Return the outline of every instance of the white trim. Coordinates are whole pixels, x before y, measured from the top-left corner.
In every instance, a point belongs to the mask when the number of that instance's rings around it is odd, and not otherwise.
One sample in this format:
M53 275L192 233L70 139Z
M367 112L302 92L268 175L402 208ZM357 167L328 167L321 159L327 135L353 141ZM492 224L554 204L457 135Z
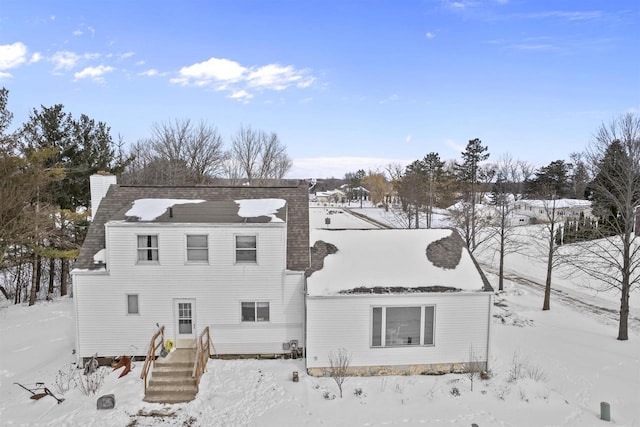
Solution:
M160 238L159 234L150 234L136 233L134 236L135 247L135 251L136 265L160 265ZM157 260L139 260L139 252L142 250L155 250L157 255ZM139 247L138 237L156 237L156 247L151 246L147 247Z
M267 324L271 323L271 319L272 315L271 310L271 301L259 300L240 300L240 324ZM254 320L242 320L242 304L249 303L254 304ZM257 313L259 303L267 303L268 313L269 317L268 320L258 320L258 311Z
M209 234L205 233L195 234L185 233L184 238L184 248L185 264L193 264L206 265L210 264L210 255ZM205 247L199 247L190 248L193 250L206 250L207 254L206 260L189 260L189 252L188 237L205 237L206 241Z
M173 305L174 317L173 321L174 323L174 327L175 343L179 340L188 340L196 338L196 298L173 298ZM191 322L191 334L179 334L179 303L189 303L191 306L191 314L190 318Z
M234 265L258 265L259 240L258 236L260 235L257 233L233 233L233 255ZM255 237L255 261L238 261L237 256L237 250L238 252L237 243L237 237ZM241 250L252 250L250 248L240 249Z
M129 316L140 316L140 297L138 293L127 293L125 294L126 304L126 315ZM131 296L135 296L136 298L136 308L137 312L134 313L129 311L129 297Z
M435 347L436 329L436 308L437 304L401 304L379 305L369 305L370 321L369 346L371 349L392 348L431 347ZM386 325L387 309L389 308L420 308L419 331L419 344L386 344ZM433 343L425 343L425 307L433 307L433 322L432 331ZM381 308L380 345L373 345L373 310L376 308Z

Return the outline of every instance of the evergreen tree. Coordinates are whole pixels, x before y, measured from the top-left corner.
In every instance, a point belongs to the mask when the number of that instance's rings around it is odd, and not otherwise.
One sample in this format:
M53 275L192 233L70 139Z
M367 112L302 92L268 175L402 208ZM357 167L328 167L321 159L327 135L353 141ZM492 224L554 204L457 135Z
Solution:
M465 234L465 239L469 249L473 251L477 247L476 236L476 205L478 202L478 197L479 185L483 177L483 172L480 164L489 158L488 147L483 145L480 139L477 138L469 141L462 155L462 163L457 165L455 169L456 177L460 185L463 195L463 212L462 223Z

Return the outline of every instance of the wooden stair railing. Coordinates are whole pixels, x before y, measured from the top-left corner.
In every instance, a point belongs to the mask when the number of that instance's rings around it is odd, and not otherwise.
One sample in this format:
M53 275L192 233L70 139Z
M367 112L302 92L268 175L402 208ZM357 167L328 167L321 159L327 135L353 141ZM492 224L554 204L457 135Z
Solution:
M146 396L147 388L147 381L150 368L155 365L156 353L159 348L164 347L165 343L164 338L164 330L165 328L164 325L158 328L160 329L153 335L146 356L145 361L140 378L144 380L144 391Z
M196 350L195 361L192 376L195 380L197 388L198 387L200 378L206 370L206 366L211 354L210 350L211 344L210 331L208 326L206 326L199 336L196 343Z

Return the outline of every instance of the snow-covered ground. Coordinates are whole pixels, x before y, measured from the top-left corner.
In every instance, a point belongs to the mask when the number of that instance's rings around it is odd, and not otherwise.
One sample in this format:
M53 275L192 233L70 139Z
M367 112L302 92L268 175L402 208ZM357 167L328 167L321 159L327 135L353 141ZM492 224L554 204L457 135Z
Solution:
M0 426L260 426L319 425L342 426L418 425L435 426L562 426L640 426L640 333L630 330L630 340L623 342L615 340L617 325L614 318L558 298L551 311L541 312L542 290L507 279L504 292L496 294L491 339L490 379L475 380L472 392L470 379L466 375L362 377L348 378L344 385L344 397L339 399L335 382L330 378L316 378L305 375L304 360L210 360L196 399L188 404L165 405L142 403L143 385L139 377L142 363L136 361L134 371L119 379L119 372L104 367L105 381L96 396L85 396L76 388L60 394L57 386L73 362L74 331L72 301L66 298L29 307L22 305L0 309ZM31 401L28 392L13 383L18 382L30 387L40 380L65 402L58 404L51 396ZM332 215L331 227L343 228L342 219L352 227L361 228L365 225L349 215L319 211L315 217L323 227L325 215ZM96 410L96 397L110 393L115 395L116 409ZM599 414L602 400L611 403L612 422L600 421ZM529 266L516 258L511 263L512 272ZM489 280L497 288L497 277L489 271ZM294 370L300 374L299 382L291 381ZM568 278L558 278L555 283L562 285Z

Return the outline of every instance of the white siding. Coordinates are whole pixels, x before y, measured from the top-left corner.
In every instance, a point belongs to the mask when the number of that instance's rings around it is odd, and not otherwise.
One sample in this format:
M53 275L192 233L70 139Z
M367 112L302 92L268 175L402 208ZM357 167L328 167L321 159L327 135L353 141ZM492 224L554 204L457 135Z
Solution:
M118 223L107 225L107 273L75 272L74 277L74 296L77 308L78 338L78 357L87 357L93 354L112 356L131 353L131 345L138 347L139 354L144 354L158 323L165 326L165 337L175 339L174 303L176 299L195 299L194 323L198 334L206 326L210 327L212 340L217 353L282 353L282 343L295 339L303 345L304 297L304 281L303 272L286 272L286 224L244 225L235 227L177 226ZM236 234L257 234L258 260L257 264L234 264L234 238ZM190 263L186 261L186 234L207 234L209 244L209 263ZM154 264L137 264L137 234L158 234L159 262ZM241 301L267 301L270 305L270 321L255 323L241 322ZM139 294L139 315L127 315L126 294Z
M329 366L328 353L342 347L352 354L351 367L372 366L419 365L468 362L470 347L481 362L487 359L490 316L491 293L485 292L464 293L393 295L354 295L334 297L308 297L307 302L307 367L312 368ZM371 312L373 306L419 306L421 305L435 305L435 344L431 346L415 346L376 348L371 347Z

